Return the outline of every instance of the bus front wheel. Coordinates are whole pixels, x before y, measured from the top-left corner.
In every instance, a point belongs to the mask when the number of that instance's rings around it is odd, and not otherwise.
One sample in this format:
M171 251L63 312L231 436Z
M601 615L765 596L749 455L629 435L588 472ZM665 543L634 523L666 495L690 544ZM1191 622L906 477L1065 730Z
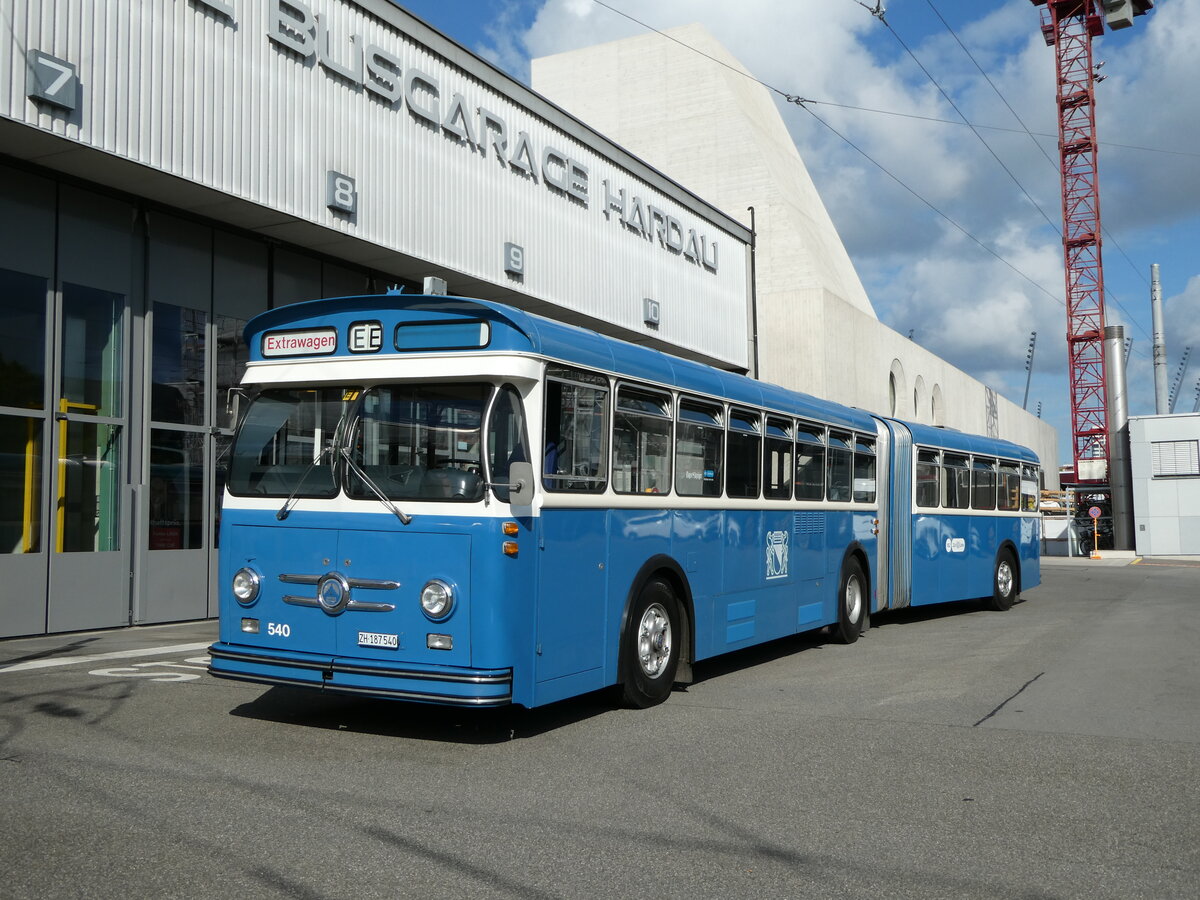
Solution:
M622 687L624 703L635 708L646 708L663 702L671 692L677 671L681 634L679 604L671 587L660 578L651 580L643 587L629 612L621 649L624 678Z
M997 611L1009 610L1019 595L1018 582L1018 574L1015 560L1011 551L1006 549L1001 551L996 560L993 582L993 594L989 604L990 608Z
M854 643L862 632L866 614L867 596L866 581L860 564L856 558L850 557L844 561L839 581L838 600L838 622L836 628L836 634L839 640L847 644Z

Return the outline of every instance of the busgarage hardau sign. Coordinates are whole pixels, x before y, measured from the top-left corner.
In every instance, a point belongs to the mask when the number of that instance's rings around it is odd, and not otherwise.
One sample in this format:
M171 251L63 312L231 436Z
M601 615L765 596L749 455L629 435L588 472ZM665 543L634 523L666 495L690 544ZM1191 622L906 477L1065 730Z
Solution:
M702 270L717 273L719 264L718 242L625 187L603 178L596 188L588 164L552 144L537 145L527 129L468 96L474 93L467 79L453 84L417 67L403 65L398 49L365 42L360 34L333 34L317 4L296 0L271 0L267 38L280 52L295 54L305 61L315 61L314 72L349 83L399 114L410 124L435 129L445 138L448 151L468 151L483 165L489 156L500 161L511 174L583 208L596 209L628 234L652 243ZM192 0L236 24L238 12L228 0Z

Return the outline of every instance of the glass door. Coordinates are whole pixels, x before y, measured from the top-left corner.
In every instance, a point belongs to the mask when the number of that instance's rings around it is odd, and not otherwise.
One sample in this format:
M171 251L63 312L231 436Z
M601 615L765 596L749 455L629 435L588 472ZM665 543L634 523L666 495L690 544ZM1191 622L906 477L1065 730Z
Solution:
M170 302L152 303L149 347L151 378L148 412L149 421L146 472L137 531L142 551L135 621L139 623L197 619L207 616L208 556L211 544L209 526L211 516L210 495L206 488L206 460L210 451L208 371L210 317L207 310Z
M46 484L45 441L47 419L46 402L46 378L48 278L0 268L0 574L6 587L0 594L0 637L39 633L45 630L47 573L45 523Z
M126 326L126 296L93 287L63 282L56 351L57 367L53 415L47 441L50 447L50 562L47 625L49 631L85 629L127 624L129 620L129 507L126 443L128 428Z

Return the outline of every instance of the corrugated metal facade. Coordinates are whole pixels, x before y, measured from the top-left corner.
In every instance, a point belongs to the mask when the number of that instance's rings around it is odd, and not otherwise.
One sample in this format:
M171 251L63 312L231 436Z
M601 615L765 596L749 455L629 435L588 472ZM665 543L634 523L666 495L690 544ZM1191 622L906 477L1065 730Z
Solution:
M595 148L605 142L547 102L516 103L527 91L475 59L456 66L468 54L440 36L427 47L399 29L422 30L408 15L378 0L248 0L234 3L199 0L0 0L13 42L0 115L329 229L424 261L443 269L584 315L738 366L747 366L748 261L744 229L649 171L635 159ZM27 96L27 57L36 50L76 65L81 90L74 111L35 102ZM498 116L507 126L507 155L514 155L522 132L528 135L533 175L498 155L480 109ZM354 178L358 209L351 215L326 208L329 170ZM563 159L586 167L586 202L547 184L544 154L549 150L551 181L563 176ZM623 189L630 214L638 197L649 236L622 224L615 213L606 214L606 181L614 194ZM505 243L523 246L526 270L520 280L505 274ZM643 297L661 304L661 327L651 333L643 322ZM293 220L257 228L285 240ZM650 206L675 222L661 239ZM455 95L462 95L463 116L454 115ZM474 141L453 134L472 128ZM411 94L390 101L383 93ZM371 264L369 251L355 261Z

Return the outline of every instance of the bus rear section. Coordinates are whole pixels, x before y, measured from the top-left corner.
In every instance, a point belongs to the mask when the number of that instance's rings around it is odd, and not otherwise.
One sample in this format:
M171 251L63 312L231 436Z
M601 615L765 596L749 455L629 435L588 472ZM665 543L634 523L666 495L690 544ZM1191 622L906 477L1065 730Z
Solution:
M886 420L885 426L892 435L890 510L888 516L889 606L921 605L981 598L994 610L1010 609L1022 591L1040 584L1040 516L1038 505L1041 470L1033 451L1009 442L916 424Z

